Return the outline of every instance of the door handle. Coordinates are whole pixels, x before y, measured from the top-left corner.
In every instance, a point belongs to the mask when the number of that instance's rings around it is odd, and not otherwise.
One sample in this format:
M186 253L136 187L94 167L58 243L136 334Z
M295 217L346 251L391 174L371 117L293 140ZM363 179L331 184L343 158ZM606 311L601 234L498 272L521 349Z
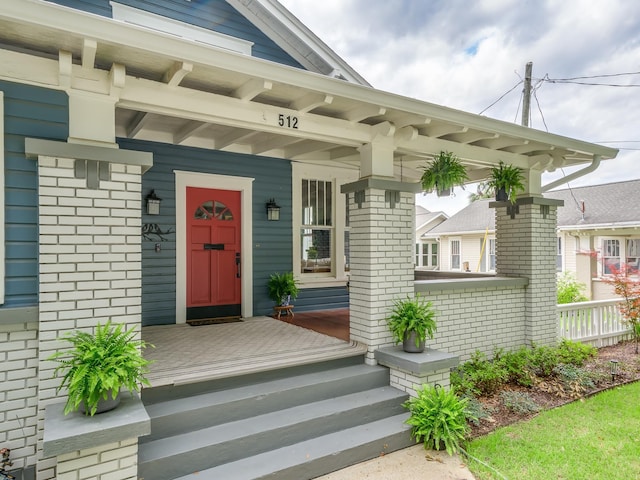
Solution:
M240 253L236 253L235 256L236 268L237 266L236 278L241 278L241 260Z

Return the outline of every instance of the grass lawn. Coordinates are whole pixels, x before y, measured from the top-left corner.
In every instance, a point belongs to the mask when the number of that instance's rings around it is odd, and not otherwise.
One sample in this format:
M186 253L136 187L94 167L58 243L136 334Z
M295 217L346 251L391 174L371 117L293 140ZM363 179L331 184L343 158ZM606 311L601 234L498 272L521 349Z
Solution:
M503 428L471 442L468 449L469 453L494 468L509 480L541 479L548 480L625 480L640 479L640 381L604 392L583 401L579 401L541 414L531 420ZM478 480L503 479L494 472L471 459L468 466Z

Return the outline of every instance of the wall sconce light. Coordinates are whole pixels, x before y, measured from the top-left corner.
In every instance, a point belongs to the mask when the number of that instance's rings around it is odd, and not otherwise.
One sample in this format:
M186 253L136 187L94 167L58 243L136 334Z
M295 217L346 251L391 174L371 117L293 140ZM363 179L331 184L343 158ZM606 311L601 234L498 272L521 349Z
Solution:
M281 207L277 205L274 198L272 198L266 203L267 219L270 221L278 221L280 218L280 209Z
M616 360L611 360L610 363L610 371L612 379L612 383L616 382L615 381L615 378L618 373L618 363L620 363Z
M161 199L155 194L154 190L150 190L152 191L145 197L146 201L147 214L152 215L159 215L160 211L160 207Z

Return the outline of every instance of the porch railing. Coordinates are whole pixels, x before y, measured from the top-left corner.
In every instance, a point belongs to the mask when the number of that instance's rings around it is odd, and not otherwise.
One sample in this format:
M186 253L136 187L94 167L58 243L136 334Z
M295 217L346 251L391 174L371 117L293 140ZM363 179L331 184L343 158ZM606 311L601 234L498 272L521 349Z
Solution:
M619 300L607 300L562 304L557 306L560 338L565 338L600 347L617 344L620 340L631 338L630 329L621 315L617 306Z

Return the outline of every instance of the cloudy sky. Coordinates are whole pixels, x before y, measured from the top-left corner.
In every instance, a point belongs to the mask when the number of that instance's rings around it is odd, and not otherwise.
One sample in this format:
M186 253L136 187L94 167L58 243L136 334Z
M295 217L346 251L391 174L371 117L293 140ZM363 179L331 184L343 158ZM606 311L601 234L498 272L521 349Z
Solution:
M522 82L526 62L533 62L534 92L530 125L534 128L621 149L617 158L603 163L597 171L570 183L572 187L640 178L640 3L634 0L354 0L279 0L295 15L374 86L379 89L515 123L521 123ZM444 210L450 214L467 204L468 191L456 190L456 198L436 201L434 196L419 197L418 202L431 210ZM543 184L559 177L563 171L543 177ZM570 83L553 80L572 79Z

